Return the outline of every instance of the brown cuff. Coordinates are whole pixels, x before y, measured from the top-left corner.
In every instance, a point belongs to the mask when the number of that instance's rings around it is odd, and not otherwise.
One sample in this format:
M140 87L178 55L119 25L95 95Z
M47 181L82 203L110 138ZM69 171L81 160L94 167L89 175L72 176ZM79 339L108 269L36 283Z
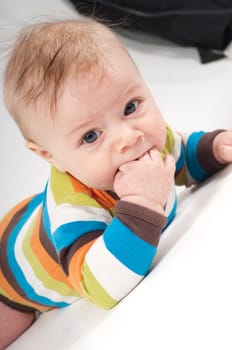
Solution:
M213 151L212 145L214 140L217 135L226 130L220 129L219 129L212 132L205 133L200 140L198 146L197 153L198 159L201 165L206 172L210 174L214 173L217 171L222 169L225 165L218 162L214 156Z
M129 228L139 237L153 246L157 246L159 241L160 236L162 229L165 225L166 221L166 217L156 212L142 206L136 204L121 200L116 202L115 212L115 216L121 221Z
M37 311L37 310L28 306L20 304L16 302L14 302L10 300L2 295L0 295L0 302L2 302L9 307L15 310L26 313L33 313Z

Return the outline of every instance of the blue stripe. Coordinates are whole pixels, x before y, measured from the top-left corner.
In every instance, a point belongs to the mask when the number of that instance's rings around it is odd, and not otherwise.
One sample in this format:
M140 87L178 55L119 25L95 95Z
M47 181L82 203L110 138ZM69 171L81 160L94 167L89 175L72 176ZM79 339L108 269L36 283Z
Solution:
M126 226L117 218L115 216L106 230L103 236L104 241L108 250L123 264L136 273L143 276L148 272L149 268L154 257L157 249L153 246L145 241L141 239L137 236Z
M40 193L32 199L28 206L26 211L18 223L13 230L9 238L8 243L7 251L9 260L8 259L9 265L18 284L24 291L26 296L31 300L43 305L50 306L56 306L63 307L69 305L66 303L60 302L54 302L49 299L45 297L40 296L36 294L33 288L27 281L18 263L15 258L15 255L11 253L14 251L15 243L18 235L23 226L30 217L35 209L42 203L43 193Z
M176 163L176 172L177 172L181 169L182 169L184 165L184 160L185 162L184 157L184 148L182 142L181 144L181 150L180 155Z
M83 235L90 232L98 230L105 230L107 226L106 223L98 221L77 221L75 222L71 222L60 226L54 233L53 237L55 245L55 247L58 252L63 248L69 247L72 243L76 241Z
M198 160L197 154L197 150L198 144L201 138L204 134L203 130L200 132L196 132L190 135L187 142L186 149L186 161L188 169L190 174L193 179L199 182L203 180L207 177L207 173L202 167Z
M53 241L51 231L51 227L50 220L48 212L47 203L47 198L48 184L47 184L44 192L43 209L42 216L44 229L51 244L53 245Z

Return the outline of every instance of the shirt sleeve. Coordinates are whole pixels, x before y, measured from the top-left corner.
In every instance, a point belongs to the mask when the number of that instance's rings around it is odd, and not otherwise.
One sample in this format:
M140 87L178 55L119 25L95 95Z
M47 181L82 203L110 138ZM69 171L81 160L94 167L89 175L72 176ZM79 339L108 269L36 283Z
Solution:
M219 129L212 132L207 132L201 131L183 134L173 131L168 128L167 139L167 144L171 153L174 157L176 161L175 184L189 186L205 180L205 179L225 166L219 163L214 156L212 146L214 138L220 133L224 131L224 130Z
M52 234L55 247L60 263L70 282L81 296L87 298L96 304L104 308L111 308L130 292L144 277L149 271L151 265L156 253L161 232L166 222L166 217L161 215L146 208L124 201L118 200L115 209L115 216L109 220L108 213L103 208L69 207L69 213L67 212L68 206L67 204L57 208L59 211L59 217L76 216L79 220L73 220L67 224L67 218L66 223L58 226ZM76 208L76 215L74 212Z

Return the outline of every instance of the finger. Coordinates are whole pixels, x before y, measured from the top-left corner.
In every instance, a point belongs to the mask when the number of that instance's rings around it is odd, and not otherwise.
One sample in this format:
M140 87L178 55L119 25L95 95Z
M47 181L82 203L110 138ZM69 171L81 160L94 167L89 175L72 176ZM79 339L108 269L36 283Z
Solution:
M162 157L160 152L155 148L152 149L148 152L150 157L150 159L155 160L162 160Z
M120 171L124 173L128 171L131 167L132 166L132 162L128 162L123 164L119 167L119 171Z
M173 173L174 174L176 166L174 157L169 154L166 154L165 159L164 157L164 161L165 167L171 172L169 173Z
M226 146L221 146L220 150L220 154L221 158L223 161L228 163L232 162L232 146L230 146L224 145Z
M138 159L141 161L146 160L144 161L149 160L151 159L151 158L150 154L148 153L150 152L146 152L143 156Z

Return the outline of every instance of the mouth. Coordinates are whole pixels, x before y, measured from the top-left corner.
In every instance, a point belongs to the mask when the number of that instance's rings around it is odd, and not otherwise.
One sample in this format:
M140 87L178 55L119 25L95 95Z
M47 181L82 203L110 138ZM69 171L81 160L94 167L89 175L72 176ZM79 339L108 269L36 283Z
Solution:
M138 161L140 159L147 153L151 150L155 148L155 146L151 146L153 147L150 147L144 151L140 153L135 157L130 158L132 159L127 160L120 165L121 167L124 164L134 161ZM120 171L119 169L120 167L116 170L116 174Z
M155 146L153 146L147 149L147 150L143 152L138 156L134 159L136 161L143 157L143 156L151 150L155 148Z
M149 150L146 151L142 153L137 157L134 159L136 161L143 157Z

